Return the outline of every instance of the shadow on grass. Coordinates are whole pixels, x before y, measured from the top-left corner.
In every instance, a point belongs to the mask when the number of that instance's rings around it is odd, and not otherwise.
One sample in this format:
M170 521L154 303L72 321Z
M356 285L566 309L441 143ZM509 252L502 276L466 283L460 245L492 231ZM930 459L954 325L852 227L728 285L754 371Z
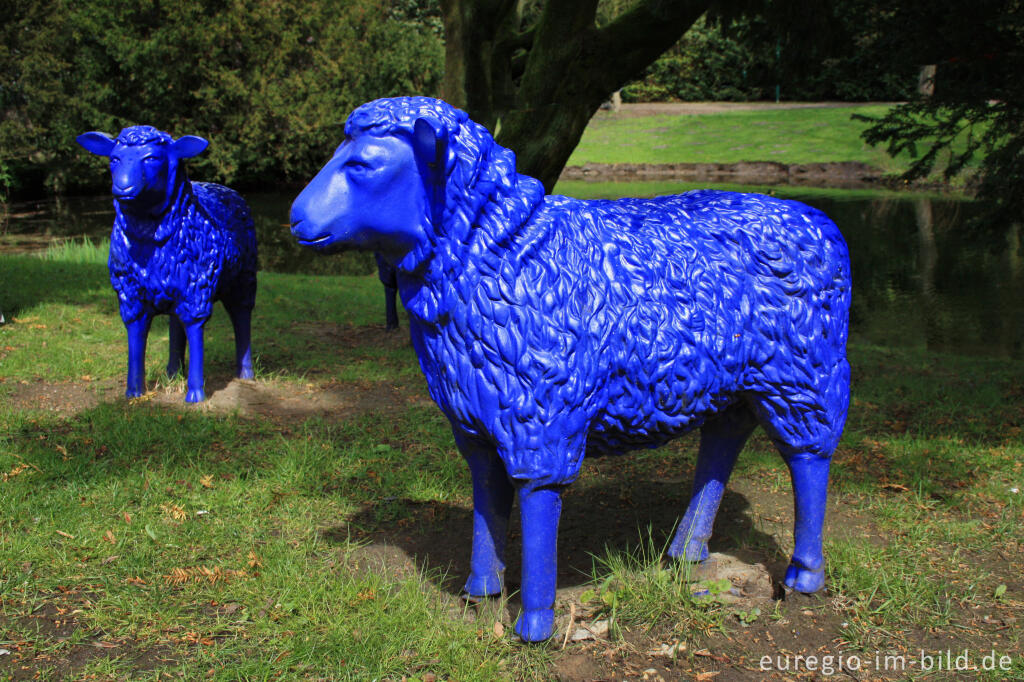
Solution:
M0 256L0 270L3 274L4 286L0 288L0 308L8 318L14 319L23 311L43 303L54 302L72 305L81 305L114 302L115 298L110 286L108 270L105 265L51 261L25 256Z
M656 548L666 548L689 499L689 484L640 480L630 487L628 497L622 494L623 486L618 482L572 486L566 494L559 526L558 565L558 589L571 588L589 583L601 572L599 559L611 554L634 552L652 542ZM457 597L468 575L472 532L472 510L447 503L395 500L392 512L382 521L380 511L369 505L349 519L349 523L324 529L320 535L330 544L343 545L352 540L395 546L415 561L423 576L443 576L439 589ZM764 563L778 580L786 563L777 559L783 554L775 539L756 528L748 511L751 505L743 495L729 491L723 500L710 543L711 552L727 552L748 563ZM521 534L518 522L518 508L514 508L507 554L506 581L509 593L519 589L521 565Z

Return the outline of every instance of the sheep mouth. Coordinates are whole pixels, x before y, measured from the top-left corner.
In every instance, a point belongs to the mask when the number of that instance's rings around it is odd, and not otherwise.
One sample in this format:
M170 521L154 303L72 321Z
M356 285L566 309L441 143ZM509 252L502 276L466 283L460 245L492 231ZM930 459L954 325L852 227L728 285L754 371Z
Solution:
M318 237L309 239L298 237L296 237L296 241L302 246L310 247L323 246L331 242L332 236L329 234Z

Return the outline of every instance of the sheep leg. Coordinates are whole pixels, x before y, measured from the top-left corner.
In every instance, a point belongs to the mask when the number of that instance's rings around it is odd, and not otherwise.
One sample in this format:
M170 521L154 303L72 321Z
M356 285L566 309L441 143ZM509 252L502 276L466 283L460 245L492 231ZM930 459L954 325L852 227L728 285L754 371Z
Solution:
M460 441L459 446L470 468L473 482L473 531L471 565L471 572L464 589L467 594L474 597L494 596L501 593L505 566L504 559L510 513L514 495L514 489L507 476L503 463L492 448L477 447Z
M145 311L139 318L129 322L125 322L128 342L128 365L125 397L132 398L142 396L145 392L145 354L148 335L153 315Z
M183 368L185 359L186 337L184 327L175 314L171 313L169 316L169 356L167 368L167 376L170 378L176 377Z
M398 329L399 325L399 321L397 309L397 288L385 285L385 301L386 323L386 331L390 331Z
M757 421L750 410L744 405L737 405L705 423L701 428L701 439L697 458L692 496L685 514L677 529L668 551L669 556L695 562L702 561L708 557L708 541L711 535L714 521L729 478L740 451L757 425Z
M203 368L204 360L204 329L205 319L184 325L189 349L188 358L187 391L186 402L195 403L205 401Z
M254 379L251 352L251 309L243 306L225 306L232 323L235 337L236 359L236 368L237 376L242 379Z
M524 486L519 489L523 549L521 598L523 609L515 625L515 631L523 641L530 642L543 641L551 636L554 622L554 607L557 579L557 531L561 508L561 489L548 487L538 488Z
M783 583L797 591L807 593L816 592L824 586L824 559L822 549L823 526L827 497L827 490L830 456L803 453L786 458L793 484L795 520L794 531L795 546L793 556Z

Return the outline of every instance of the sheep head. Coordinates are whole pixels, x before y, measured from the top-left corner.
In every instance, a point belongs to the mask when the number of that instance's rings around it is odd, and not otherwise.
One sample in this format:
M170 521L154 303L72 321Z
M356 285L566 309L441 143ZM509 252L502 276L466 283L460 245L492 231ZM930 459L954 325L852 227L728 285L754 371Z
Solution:
M85 132L75 139L86 151L110 158L111 186L112 194L124 212L139 218L159 218L176 199L185 180L185 174L180 165L180 160L201 154L208 145L208 141L200 137L188 135L175 140L169 135L150 126L133 126L122 130L116 139L101 132Z
M446 156L446 134L422 119L417 122L411 135L399 130L384 134L363 132L351 135L338 147L330 160L317 174L295 200L291 208L292 233L300 244L325 252L338 251L352 248L377 252L393 263L399 262L406 254L424 245L439 193L444 191L444 164L438 162Z

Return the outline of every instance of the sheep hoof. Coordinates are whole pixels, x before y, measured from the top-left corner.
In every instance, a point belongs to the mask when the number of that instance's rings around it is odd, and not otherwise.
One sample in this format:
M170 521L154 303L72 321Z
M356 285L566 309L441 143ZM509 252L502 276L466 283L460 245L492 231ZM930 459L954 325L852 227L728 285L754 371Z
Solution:
M517 621L514 629L516 634L525 642L539 642L550 638L552 634L554 621L554 609L524 610Z
M784 581L785 585L798 592L805 593L813 593L821 590L824 586L824 569L811 570L792 562L787 569Z
M471 574L466 583L463 591L470 597L489 597L501 595L502 589L502 580L500 574L493 573L488 575L479 575Z
M124 396L128 399L136 398L140 397L144 394L144 390L139 389L127 388Z
M182 364L178 364L174 365L169 364L166 369L168 379L172 379L178 376L182 370L183 366Z
M204 390L201 388L196 389L189 389L186 396L186 402L191 403L197 403L205 401L206 398Z
M254 380L254 373L252 368L242 368L238 373L238 378L245 380Z

